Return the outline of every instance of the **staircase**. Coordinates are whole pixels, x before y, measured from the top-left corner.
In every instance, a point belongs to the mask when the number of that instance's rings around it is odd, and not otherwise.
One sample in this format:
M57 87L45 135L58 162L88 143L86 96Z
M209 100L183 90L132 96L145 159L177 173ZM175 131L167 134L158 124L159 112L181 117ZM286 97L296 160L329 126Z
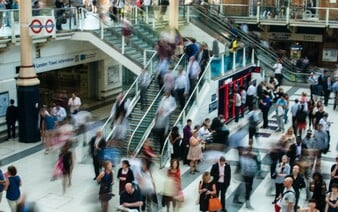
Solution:
M121 27L115 27L105 28L104 31L103 40L124 55L141 67L143 67L144 58L144 50L148 49L149 50L154 50L157 39L158 41L158 36L156 32L144 24L140 24L133 26L133 33L129 39L125 39L126 43L124 47L124 52L122 52L122 40ZM99 37L101 36L101 31L96 29L95 35ZM147 56L146 61L150 58Z
M205 9L197 6L193 8L193 16L191 21L199 27L204 30L207 28L209 31L213 31L229 41L231 40L229 38L234 36L232 26L226 22L222 22L218 21L226 19L216 11L210 9L208 15L203 14L204 10ZM246 46L250 46L255 49L258 60L262 62L268 69L273 70L272 67L276 61L280 57L277 53L270 49L268 49L261 45L260 41L255 38L249 34L242 32L239 28L235 28L236 31L241 38L241 42L243 42ZM293 82L304 82L304 79L308 79L307 78L308 73L302 73L303 71L292 64L290 59L283 57L282 61L284 73L283 75L286 80ZM229 34L230 37L224 36L224 34Z

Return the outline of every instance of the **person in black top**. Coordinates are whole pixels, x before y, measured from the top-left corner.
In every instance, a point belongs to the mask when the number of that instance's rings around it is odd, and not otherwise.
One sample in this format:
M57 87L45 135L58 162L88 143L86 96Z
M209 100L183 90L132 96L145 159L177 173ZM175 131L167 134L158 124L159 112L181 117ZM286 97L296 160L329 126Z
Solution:
M98 177L100 168L102 167L103 155L103 151L106 146L106 142L104 138L102 136L102 131L98 130L100 131L97 131L95 136L92 137L89 143L90 148L90 152L93 159L93 162L95 174L94 181Z
M10 101L10 105L7 109L6 114L7 134L7 139L8 141L11 137L14 138L16 137L15 132L15 125L18 118L18 109L14 104L15 101L12 98Z
M120 205L125 208L131 209L135 209L140 212L140 208L143 204L141 197L141 195L139 189L135 189L131 183L127 183L125 186L125 191L122 192L120 196Z
M226 159L222 156L221 156L218 163L213 164L213 165L211 169L210 174L213 178L214 182L216 186L216 195L218 196L220 192L221 196L221 200L223 211L226 211L226 207L225 196L227 189L229 186L231 178L231 170L230 166L226 161Z
M57 0L55 1L56 13L55 11L56 17L56 30L62 30L62 20L61 20L63 15L65 11L64 8L64 4L63 0Z
M296 210L300 207L298 207L298 203L300 194L300 189L305 188L306 186L304 178L300 173L300 166L296 164L295 166L294 164L292 171L292 175L289 176L293 178L293 185L292 185L295 192L296 200L294 207L294 211L298 211Z

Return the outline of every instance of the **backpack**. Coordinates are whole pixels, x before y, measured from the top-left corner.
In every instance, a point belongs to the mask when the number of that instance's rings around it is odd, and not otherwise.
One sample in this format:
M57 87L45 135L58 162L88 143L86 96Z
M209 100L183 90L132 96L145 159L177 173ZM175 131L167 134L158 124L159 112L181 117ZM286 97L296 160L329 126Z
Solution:
M302 109L304 108L300 108L296 113L296 117L297 121L301 122L305 122L307 117L307 112Z
M295 196L295 192L291 190L288 190L284 192L283 191L282 196L277 202L274 206L275 208L275 212L280 212L281 208L281 205L280 204L283 198L283 196L284 196L288 193L293 193Z

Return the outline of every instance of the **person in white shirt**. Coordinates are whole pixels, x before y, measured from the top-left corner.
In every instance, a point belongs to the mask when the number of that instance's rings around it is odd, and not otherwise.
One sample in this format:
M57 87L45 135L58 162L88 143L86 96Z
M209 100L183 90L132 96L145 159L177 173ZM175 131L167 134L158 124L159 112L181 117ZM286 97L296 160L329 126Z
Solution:
M239 115L242 103L241 98L241 96L238 91L235 91L234 95L235 107L235 122L238 122L239 120Z
M278 81L278 82L279 87L282 83L283 76L282 73L283 65L282 67L281 61L282 60L278 59L277 60L273 67L275 75L275 77Z
M241 106L242 117L244 117L244 112L246 105L247 92L246 91L244 87L242 86L240 87L241 103L242 103Z
M256 95L257 90L255 85L253 84L255 83L251 83L247 90L247 94L246 97L247 95L246 101L249 111L253 110L254 99Z
M187 95L189 90L188 89L188 80L183 71L183 69L181 66L178 71L178 75L175 81L175 87L174 89L177 96L181 111L184 108L185 104L185 95Z
M81 104L81 99L78 97L77 97L75 93L72 93L72 97L69 99L68 103L69 109L71 114L75 114L79 111Z

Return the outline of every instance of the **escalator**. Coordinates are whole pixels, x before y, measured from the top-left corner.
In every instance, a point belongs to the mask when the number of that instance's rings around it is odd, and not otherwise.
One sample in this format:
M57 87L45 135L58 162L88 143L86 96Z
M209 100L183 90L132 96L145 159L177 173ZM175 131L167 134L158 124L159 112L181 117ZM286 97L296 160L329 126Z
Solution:
M271 70L272 75L273 66L278 58L281 58L277 53L270 49L268 49L261 45L260 41L255 38L251 35L243 32L239 29L232 28L233 26L227 23L226 18L218 13L218 11L214 11L211 7L208 11L203 7L195 6L191 8L192 14L191 17L191 22L205 31L211 31L217 34L213 36L221 36L231 42L231 38L235 36L234 31L241 37L241 42L248 46L251 46L255 51L257 59L267 70ZM296 67L292 64L290 59L284 57L280 59L282 59L283 68L284 74L283 72L284 79L285 79L291 82L306 82L308 73L303 73L303 70ZM224 20L223 22L219 20Z

